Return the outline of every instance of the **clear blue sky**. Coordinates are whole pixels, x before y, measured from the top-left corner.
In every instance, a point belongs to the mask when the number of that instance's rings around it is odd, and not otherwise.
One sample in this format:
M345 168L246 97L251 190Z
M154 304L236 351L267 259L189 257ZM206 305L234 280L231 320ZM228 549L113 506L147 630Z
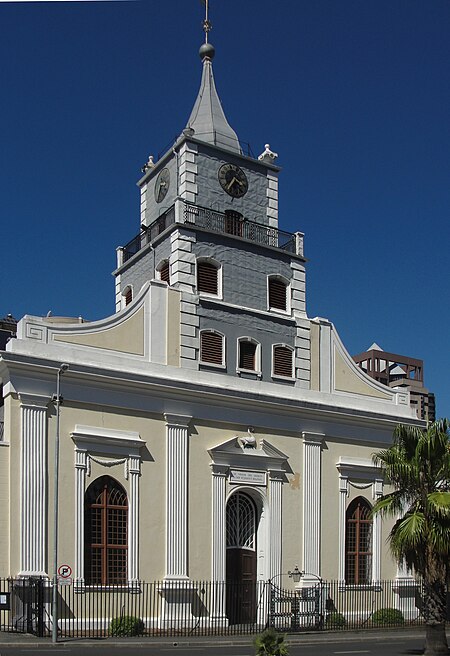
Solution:
M278 154L282 171L280 183L280 227L288 231L303 230L308 263L308 314L332 319L350 353L360 353L376 341L383 349L424 359L426 384L437 394L438 414L450 416L449 373L450 111L450 0L211 0L212 42L216 48L214 67L216 82L229 122L258 155L267 141ZM0 70L2 290L0 316L48 313L98 319L113 313L115 248L131 239L139 230L139 194L135 184L149 153L156 155L184 128L198 90L202 68L197 51L203 40L201 25L203 10L200 0L143 0L134 2L0 2Z

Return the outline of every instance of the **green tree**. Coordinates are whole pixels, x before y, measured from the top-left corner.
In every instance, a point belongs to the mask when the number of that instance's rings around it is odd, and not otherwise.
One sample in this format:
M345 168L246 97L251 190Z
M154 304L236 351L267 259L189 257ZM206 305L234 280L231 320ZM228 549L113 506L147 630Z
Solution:
M399 564L403 564L411 571L415 572L423 580L423 613L426 629L425 656L449 653L445 629L447 584L449 569L450 545L450 463L449 426L448 421L443 419L429 424L424 428L398 424L394 432L394 444L389 448L374 454L374 462L383 469L394 490L384 496L375 504L373 512L392 517L396 520L389 536L389 542L392 554Z

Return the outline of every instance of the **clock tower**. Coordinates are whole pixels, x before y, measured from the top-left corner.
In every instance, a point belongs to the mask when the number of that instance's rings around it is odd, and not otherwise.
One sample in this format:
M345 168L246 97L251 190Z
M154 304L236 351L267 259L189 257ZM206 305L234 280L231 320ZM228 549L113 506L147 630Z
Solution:
M309 345L305 301L305 261L303 255L303 235L286 233L278 228L278 177L280 170L275 163L277 156L268 145L257 159L244 149L236 133L227 120L217 93L213 73L214 47L207 41L211 24L205 19L205 41L198 51L203 65L200 89L186 125L172 147L156 163L151 156L138 183L141 195L141 233L118 252L118 267L116 271L116 310L120 311L130 304L148 280L157 288L163 284L171 311L169 330L179 335L160 363L243 377L247 377L305 387L309 386Z

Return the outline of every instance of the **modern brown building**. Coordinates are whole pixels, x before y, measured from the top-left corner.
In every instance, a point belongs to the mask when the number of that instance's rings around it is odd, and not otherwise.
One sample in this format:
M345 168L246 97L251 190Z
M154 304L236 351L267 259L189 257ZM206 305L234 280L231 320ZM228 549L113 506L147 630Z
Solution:
M430 421L435 421L435 395L424 386L424 372L423 360L386 352L375 343L367 351L353 357L354 361L371 377L385 385L395 388L399 387L406 388L410 395L410 404L416 411L418 418Z

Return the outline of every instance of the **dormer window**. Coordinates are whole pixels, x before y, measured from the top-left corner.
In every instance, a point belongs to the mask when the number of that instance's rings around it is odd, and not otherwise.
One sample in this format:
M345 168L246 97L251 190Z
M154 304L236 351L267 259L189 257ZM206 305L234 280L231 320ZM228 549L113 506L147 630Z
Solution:
M225 362L224 353L224 335L216 331L205 330L200 332L200 363L216 366L224 366Z
M261 346L257 341L249 337L243 337L238 339L238 352L237 373L244 372L253 372L259 375L261 374L260 358Z
M268 302L269 310L275 310L284 312L288 312L288 293L289 285L288 281L280 276L270 276L268 279Z
M213 260L199 260L197 263L197 289L200 294L204 294L212 296L220 296L220 265Z
M293 378L293 356L294 352L292 348L283 344L273 345L273 356L272 377Z
M159 279L164 282L165 282L170 285L170 270L169 261L167 260L163 260L158 267Z

